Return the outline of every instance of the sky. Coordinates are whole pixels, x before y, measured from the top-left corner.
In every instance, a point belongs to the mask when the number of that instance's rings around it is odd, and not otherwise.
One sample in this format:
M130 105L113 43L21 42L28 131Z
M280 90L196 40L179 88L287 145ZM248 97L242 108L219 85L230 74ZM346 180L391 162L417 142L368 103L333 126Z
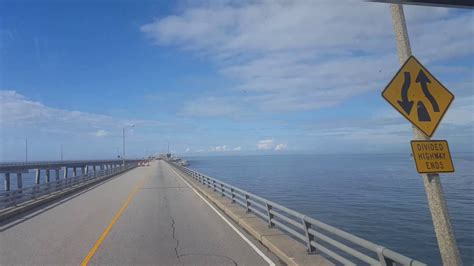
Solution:
M29 160L59 160L62 146L65 159L113 158L122 152L122 134L125 127L126 157L138 157L166 151L168 142L171 150L181 156L307 153L409 153L412 132L411 125L381 97L381 92L400 67L389 5L359 1L183 1L107 1L24 1L0 0L0 161L25 160L25 139L27 139ZM472 152L474 145L474 14L472 10L438 7L404 6L413 53L456 97L433 138L447 139L453 152Z

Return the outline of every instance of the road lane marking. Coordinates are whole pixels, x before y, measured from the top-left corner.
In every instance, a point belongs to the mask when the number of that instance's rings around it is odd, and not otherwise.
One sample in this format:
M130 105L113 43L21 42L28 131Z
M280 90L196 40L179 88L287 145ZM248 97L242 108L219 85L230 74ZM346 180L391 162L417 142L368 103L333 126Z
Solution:
M138 181L133 189L130 193L126 200L123 204L121 208L117 213L108 226L96 242L92 248L82 262L81 265L84 266L88 265L89 262L97 251L100 246L114 225L121 215L125 210L133 199L137 192L138 192L145 181L148 175L145 175L142 179Z
M275 263L269 258L259 249L245 236L229 221L210 203L193 187L178 173L172 168L168 168L171 170L190 188L216 213L245 241L250 247L256 251L258 255L259 255L271 266L275 266Z

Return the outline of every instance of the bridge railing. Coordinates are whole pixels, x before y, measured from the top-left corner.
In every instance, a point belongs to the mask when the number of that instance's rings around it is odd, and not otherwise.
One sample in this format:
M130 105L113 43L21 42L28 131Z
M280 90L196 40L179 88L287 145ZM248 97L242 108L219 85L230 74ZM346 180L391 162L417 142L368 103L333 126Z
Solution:
M282 230L293 238L305 245L309 253L319 252L324 254L329 258L339 263L346 265L357 265L361 264L378 265L425 265L423 263L407 257L382 246L378 245L317 220L283 206L221 181L185 167L172 163L171 165L178 169L192 178L219 193L224 197L231 199L232 203L237 203L246 209L247 211L255 214L261 218L271 227L275 226Z
M99 170L76 176L58 179L45 183L43 183L11 191L0 191L0 210L8 207L15 206L26 201L35 199L70 188L80 186L100 178L105 178L130 169L136 167L139 163L130 163L125 166L121 165L117 167Z

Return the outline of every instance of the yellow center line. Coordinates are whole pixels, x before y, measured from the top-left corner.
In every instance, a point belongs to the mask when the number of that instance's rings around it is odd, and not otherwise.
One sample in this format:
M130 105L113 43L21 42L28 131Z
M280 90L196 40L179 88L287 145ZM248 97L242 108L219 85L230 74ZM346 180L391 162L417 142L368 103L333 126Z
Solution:
M143 184L147 176L146 174L135 186L122 206L108 226L97 241L96 241L94 245L82 262L81 265L84 266L88 265L89 262L92 258L114 225L121 215L125 210L133 199L135 195Z

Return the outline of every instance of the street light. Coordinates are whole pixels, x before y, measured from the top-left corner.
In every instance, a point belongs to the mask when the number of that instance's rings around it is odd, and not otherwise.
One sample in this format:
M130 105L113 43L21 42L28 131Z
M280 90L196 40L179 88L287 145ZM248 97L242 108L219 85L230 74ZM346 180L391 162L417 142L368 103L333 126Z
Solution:
M123 151L122 156L123 166L125 166L125 131L126 127L123 127L123 148L122 153ZM133 128L134 126L136 126L132 124L130 125L127 126Z

